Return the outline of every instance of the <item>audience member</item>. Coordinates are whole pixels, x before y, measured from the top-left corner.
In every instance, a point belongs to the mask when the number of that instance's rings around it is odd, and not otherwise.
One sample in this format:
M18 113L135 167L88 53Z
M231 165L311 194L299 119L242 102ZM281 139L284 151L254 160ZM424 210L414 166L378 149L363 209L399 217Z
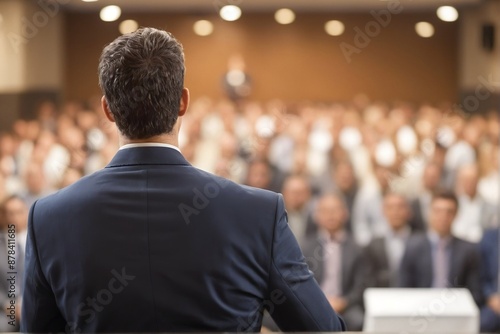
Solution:
M20 199L14 196L8 198L0 203L0 260L0 298L0 332L14 332L19 330L20 311L22 296L22 280L24 269L24 253L17 237L15 234L16 228L11 227L13 212L8 212L9 220L6 216L6 204ZM15 277L15 282L11 282L12 272L16 272ZM14 255L10 251L14 250ZM16 216L15 220L19 220Z
M364 313L363 306L363 294L368 282L368 267L362 249L358 246L350 235L346 232L344 227L349 214L346 206L341 196L337 194L324 194L318 201L314 214L314 219L319 229L316 235L305 241L303 251L308 263L323 291L334 309L341 314L346 323L347 327L350 331L358 331L362 329Z
M20 247L23 253L24 253L26 247L27 230L28 212L28 208L26 204L23 199L16 195L12 195L3 201L3 208L5 219L5 223L8 225L15 226L16 238L16 242Z
M433 192L441 187L442 173L441 167L437 163L431 162L425 166L422 177L422 185L421 190L417 196L411 202L412 216L410 220L410 225L416 230L426 230L428 226L428 219L427 215L429 211L431 201Z
M411 215L410 209L407 200L403 195L395 193L387 193L384 198L383 207L383 211L389 226L386 236L374 238L366 248L366 255L371 271L371 286L380 287L396 287L399 283L399 275L401 260L405 251L408 240L412 232L408 222Z
M487 332L489 333L500 332L500 288L499 284L500 280L500 248L499 244L500 240L500 228L495 228L497 229L488 230L484 235L479 246L482 260L482 270L481 281L483 290L486 301L485 305L481 308L481 332Z
M315 233L316 227L312 219L312 212L311 187L308 181L304 176L298 175L294 175L285 179L282 192L288 216L288 223L300 246L302 247L306 238Z
M483 300L480 282L480 261L479 254L475 245L451 235L452 225L458 210L458 200L452 192L437 192L432 198L429 215L429 230L425 233L414 235L408 241L406 250L401 263L400 282L401 287L422 288L436 288L463 287L468 288L477 304L481 305Z
M349 212L352 213L358 190L358 184L352 164L349 160L344 159L338 162L334 165L332 178L334 186L334 190L342 195L346 203ZM350 214L346 222L345 227L348 232L352 233L352 217Z
M494 224L495 208L484 200L477 191L477 186L479 178L479 172L476 164L461 167L458 171L456 186L456 191L459 201L459 210L452 229L454 235L468 241L476 243L480 241L484 229L492 227Z
M376 163L373 182L366 184L364 188L360 190L352 209L352 227L353 235L357 243L362 246L366 246L374 237L383 236L387 230L388 226L383 211L383 200L384 194L390 190L390 183L391 169Z

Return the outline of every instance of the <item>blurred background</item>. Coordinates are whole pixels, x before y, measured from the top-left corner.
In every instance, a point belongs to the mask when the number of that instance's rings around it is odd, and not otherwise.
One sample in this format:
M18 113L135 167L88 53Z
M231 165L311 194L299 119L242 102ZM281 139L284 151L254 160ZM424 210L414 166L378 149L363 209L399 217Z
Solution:
M339 193L348 213L340 223L362 250L399 220L414 231L427 231L431 193L442 188L457 194L460 203L452 234L479 245L485 231L498 226L499 181L500 33L500 0L185 0L0 0L0 197L2 226L16 224L23 247L28 209L34 201L106 166L118 148L116 128L105 120L100 108L97 66L102 48L120 35L148 25L170 31L184 46L187 67L185 85L191 90L191 106L184 119L179 141L184 156L195 166L237 182L284 193L290 225L302 247L320 228L329 202L324 193ZM497 292L492 308L500 316L500 296ZM487 307L489 295L476 301L479 307ZM401 208L399 219L391 215L390 208ZM359 313L354 312L354 328L359 328ZM359 292L374 282L360 282ZM396 206L383 207L386 200ZM394 192L400 201L394 204Z

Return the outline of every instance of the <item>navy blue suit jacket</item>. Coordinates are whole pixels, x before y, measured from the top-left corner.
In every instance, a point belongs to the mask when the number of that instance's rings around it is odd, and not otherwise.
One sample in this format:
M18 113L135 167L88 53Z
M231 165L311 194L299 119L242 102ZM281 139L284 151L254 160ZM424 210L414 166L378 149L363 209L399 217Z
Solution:
M485 231L482 239L479 245L482 261L482 273L481 277L484 296L487 298L499 292L498 281L500 257L499 250L500 228Z
M84 178L72 185L35 203L30 210L26 259L26 274L21 331L36 332L82 331L87 332L221 331L260 331L263 308L267 308L281 329L288 331L336 331L344 329L343 323L330 306L305 263L304 258L288 225L282 196L273 192L242 186L192 167L178 151L162 147L141 147L120 150L105 169Z

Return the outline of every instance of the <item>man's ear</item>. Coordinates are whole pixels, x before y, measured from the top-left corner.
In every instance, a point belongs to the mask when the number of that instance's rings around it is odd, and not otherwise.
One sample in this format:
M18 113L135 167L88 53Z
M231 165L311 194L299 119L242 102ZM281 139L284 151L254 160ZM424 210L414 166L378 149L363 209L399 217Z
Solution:
M111 122L115 122L115 121L114 117L109 108L109 106L105 97L106 96L102 96L101 101L101 106L104 113L107 119Z
M190 96L189 90L187 88L183 88L180 104L178 116L183 116L187 110L188 106L189 106Z

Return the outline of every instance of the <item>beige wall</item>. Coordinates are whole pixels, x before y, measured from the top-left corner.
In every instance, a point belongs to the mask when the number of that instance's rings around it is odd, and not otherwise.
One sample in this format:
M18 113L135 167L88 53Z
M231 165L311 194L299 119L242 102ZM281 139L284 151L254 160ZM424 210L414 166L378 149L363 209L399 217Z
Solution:
M461 89L472 89L479 84L478 77L480 76L487 77L491 75L500 86L500 1L491 0L486 2L483 6L464 12L461 19L460 34L461 45L460 46L460 65L461 69L460 82ZM483 24L493 24L495 28L495 47L492 52L486 51L482 46L482 28Z
M445 23L438 20L434 14L404 14L392 15L390 24L381 30L359 54L353 54L350 64L346 61L339 46L342 41L354 45L354 27L364 28L366 23L375 19L369 14L298 14L296 22L291 25L283 26L276 23L272 14L246 14L237 22L225 22L215 16L208 17L216 24L214 34L208 37L199 37L193 33L192 24L197 20L208 16L183 15L143 14L132 15L124 13L122 19L134 18L143 26L152 26L169 30L183 43L186 55L187 71L186 85L190 88L193 98L205 95L215 98L222 97L221 78L227 67L227 60L233 53L241 53L246 60L248 73L253 77L254 87L252 98L259 100L278 98L289 100L349 100L359 93L364 93L373 99L441 102L456 100L458 88L458 63L457 59L458 23ZM84 99L99 93L96 74L99 55L103 46L118 36L118 22L106 23L100 21L97 14L68 13L65 28L66 53L65 90L67 99ZM346 23L346 33L339 37L328 36L323 29L324 22L330 19L340 19ZM431 21L436 27L436 35L429 39L419 38L414 31L414 24L421 20Z

